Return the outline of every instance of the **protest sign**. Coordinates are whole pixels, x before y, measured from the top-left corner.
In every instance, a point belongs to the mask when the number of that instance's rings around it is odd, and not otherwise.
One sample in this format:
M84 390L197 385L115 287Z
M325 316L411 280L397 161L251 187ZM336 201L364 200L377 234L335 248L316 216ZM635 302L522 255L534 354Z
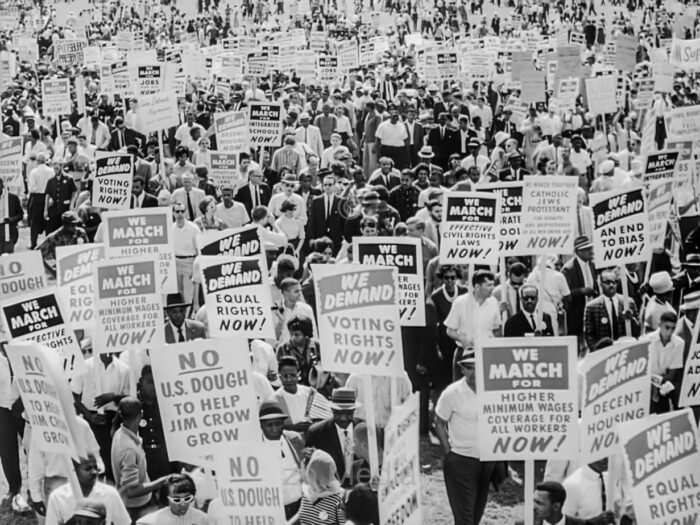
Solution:
M207 308L209 329L212 337L223 337L240 334L250 338L275 338L275 332L269 314L272 308L271 292L266 265L260 256L239 257L223 256L202 256L200 259L202 282Z
M238 169L238 153L223 153L219 151L211 151L209 159L210 160L209 181L220 192L224 186L230 186L235 188L240 175Z
M133 65L130 70L130 76L133 90L136 97L141 97L158 93L165 91L167 86L171 86L173 82L175 70L172 65L164 63L150 64Z
M700 134L700 106L684 106L665 111L664 116L667 139L672 140L682 139Z
M590 113L597 115L603 115L609 113L616 113L617 107L615 97L609 95L616 92L616 78L612 75L607 75L593 78L588 78L585 80L586 94Z
M445 264L463 264L467 263L490 264L497 264L499 244L498 237L500 220L501 200L501 194L470 192L454 192L450 191L444 193L444 202L441 226L442 234L440 246L440 263Z
M617 425L631 492L629 497L633 504L636 522L640 524L652 524L692 523L697 520L698 512L695 502L700 501L700 481L697 476L700 469L700 459L697 442L697 428L690 408L661 415L655 415Z
M665 180L672 180L674 176L674 172L679 155L679 151L663 151L647 155L643 177L643 182L647 185L653 182L657 182Z
M24 252L4 255L0 258L0 297L6 300L16 296L34 291L45 289L47 285L47 281L42 257L39 251ZM0 341L7 341L10 337L4 322L0 322Z
M480 184L476 186L476 190L480 192L493 192L501 195L500 221L498 225L498 237L499 247L498 251L500 256L525 255L526 253L521 237L522 203L522 198L523 182L505 182L503 183Z
M317 77L319 81L326 82L330 82L339 76L338 60L338 56L323 56L321 55L317 57Z
M155 261L161 287L163 293L175 293L177 289L177 278L175 266L174 247L174 234L170 208L142 208L130 210L112 211L103 213L105 253L106 257L112 259L135 257L141 257Z
M522 202L522 210L523 214L521 227L522 239L527 254L573 253L573 244L576 225L577 179L566 176L549 176L545 177L527 176L524 179Z
M55 60L60 66L82 65L84 60L83 51L88 45L87 40L71 40L59 39L54 42L53 45L55 53Z
M691 342L685 364L681 387L679 393L678 402L680 407L696 406L700 406L700 344L698 344L698 324L694 327L689 325L688 320L681 319L679 323L686 323L687 327L691 334ZM697 308L697 302L692 305Z
M132 195L133 173L133 155L108 154L98 155L96 161L96 170L92 193L92 202L95 206L107 209L118 210L129 209Z
M686 40L679 39L674 37L672 41L669 59L669 63L677 68L686 71L696 72L700 71L700 39Z
M58 246L56 250L56 260L58 293L66 307L69 322L74 329L92 329L94 325L94 308L93 263L104 258L104 247L100 244L82 244L80 245Z
M215 457L217 485L220 498L220 514L226 518L224 523L235 524L286 525L282 487L283 485L282 474L283 470L280 466L280 447L279 442L258 442L253 446L235 443L230 443L225 454ZM322 517L326 512L322 511L318 514Z
M94 345L95 353L107 353L121 351L126 348L136 350L152 348L164 344L164 332L161 293L161 284L155 259L145 260L142 256L121 260L105 260L94 263L93 285L96 292Z
M33 436L38 436L38 444L40 451L61 454L76 459L84 444L76 430L74 402L66 379L60 373L60 364L56 355L50 349L35 342L12 342L7 345L6 351L23 404L27 419L31 426Z
M396 267L398 271L398 301L400 317L402 326L425 326L425 298L422 247L420 239L405 237L375 237L371 238L355 237L353 243L354 260L361 264Z
M548 338L544 337L526 337L482 340L476 352L476 380L479 408L478 440L481 461L505 460L558 459L570 459L578 454L578 429L577 374L576 368L577 342L575 337Z
M251 362L248 355L247 341L243 336L239 339L201 339L178 344L158 345L149 350L169 459L197 464L200 457L211 454L224 453L232 442L255 443L259 441L260 429L257 417L257 396L251 379Z
M204 232L197 237L197 245L201 256L215 256L219 255L223 256L244 257L262 254L262 246L259 235L257 225L248 225L243 227L234 229L230 228L222 231L209 230Z
M590 201L593 213L593 238L595 262L596 268L601 268L638 262L644 262L649 260L651 253L647 237L648 225L648 219L645 200L642 188L621 189L605 192L595 192L590 195Z
M138 108L137 112L140 120L144 128L142 131L149 133L158 131L180 125L177 98L177 94L173 91L166 92L140 97L138 100Z
M421 501L421 490L419 446L419 394L414 392L401 406L394 407L384 430L384 455L378 493L380 524L422 525L424 522Z
M569 78L567 79L561 79L559 83L559 88L557 98L560 110L565 111L573 111L579 94L579 78Z
M281 146L282 133L283 129L283 111L281 103L273 103L257 102L251 101L248 107L249 111L248 115L249 127L250 145L255 147L260 146L272 146L277 147Z
M663 248L665 241L672 197L672 189L673 181L667 180L650 184L647 200L648 220L649 227L648 238L649 250L655 250Z
M23 192L22 163L22 151L23 137L17 137L15 138L9 138L0 142L0 177L6 189L17 194Z
M349 264L312 265L312 272L314 276L321 354L324 370L360 374L398 376L403 374L403 359L397 288L396 284L398 273L397 269L378 266L361 266Z
M217 145L217 151L220 153L237 153L249 150L248 137L248 128L245 111L233 111L231 112L215 114L214 123Z
M70 93L70 80L67 78L43 80L41 85L42 91L42 110L44 115L48 117L53 116L69 115L72 111L72 107Z
M673 187L672 191L676 207L680 216L697 214L697 210L695 200L695 182L694 178L695 164L693 157L693 139L680 141L676 140L667 140L665 146L665 151L677 151L678 154L673 175Z
M85 372L85 365L84 358L72 327L66 320L65 310L60 299L54 291L41 290L29 294L13 297L2 301L2 310L4 322L11 339L36 342L53 350L60 358L60 364L67 378L72 378Z
M338 60L338 67L340 71L344 73L351 69L358 68L359 66L359 60L357 44L355 40L351 40L349 41L342 41L337 43L336 48L336 53Z
M580 366L582 377L581 416L581 453L583 463L590 463L608 457L617 451L618 438L616 424L642 418L648 415L650 399L650 388L651 380L649 362L649 342L631 341L617 344L588 354Z
M522 75L520 80L521 86L521 95L520 97L523 102L532 103L544 102L546 99L545 90L546 86L545 77L545 72L532 69L530 69Z

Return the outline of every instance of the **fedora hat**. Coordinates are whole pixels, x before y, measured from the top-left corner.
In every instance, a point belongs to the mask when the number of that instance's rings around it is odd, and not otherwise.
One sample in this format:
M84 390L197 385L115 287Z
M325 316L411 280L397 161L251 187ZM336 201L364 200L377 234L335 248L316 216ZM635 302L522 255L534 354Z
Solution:
M574 251L582 250L593 247L593 244L587 236L578 236L574 241Z
M434 158L435 155L431 146L425 145L419 150L418 155L419 157L424 158L430 159Z
M178 292L179 293L172 293L167 295L165 309L180 307L186 307L191 306L187 303L186 303L182 294Z
M463 353L462 357L458 362L459 365L475 365L475 350L472 348L467 348Z
M695 253L691 253L687 255L685 260L682 264L682 266L687 267L700 267L700 254Z
M687 294L683 298L683 303L680 307L680 311L697 310L700 306L700 290Z
M259 412L259 421L282 419L286 419L286 416L278 403L272 400L268 400L263 402L260 407Z
M331 409L336 410L354 410L360 406L360 404L356 402L356 394L353 389L345 387L341 387L333 390L331 400Z

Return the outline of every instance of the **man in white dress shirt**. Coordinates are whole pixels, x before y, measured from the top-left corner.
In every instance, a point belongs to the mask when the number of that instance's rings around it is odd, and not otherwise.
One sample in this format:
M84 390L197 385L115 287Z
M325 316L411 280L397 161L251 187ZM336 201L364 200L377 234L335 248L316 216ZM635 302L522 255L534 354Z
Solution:
M324 150L321 134L319 128L310 124L310 115L306 112L302 112L299 118L299 127L295 130L295 135L297 142L304 143L320 158Z

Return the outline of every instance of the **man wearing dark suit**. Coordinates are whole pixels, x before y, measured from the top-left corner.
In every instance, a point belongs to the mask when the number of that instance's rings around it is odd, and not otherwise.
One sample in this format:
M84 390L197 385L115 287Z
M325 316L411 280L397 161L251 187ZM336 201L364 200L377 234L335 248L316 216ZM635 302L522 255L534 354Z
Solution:
M261 428L266 441L280 444L280 467L283 472L285 483L290 483L288 488L293 488L295 479L299 482L298 499L292 490L284 491L285 498L290 497L284 501L286 519L291 519L297 512L301 503L301 483L303 466L303 454L304 442L301 435L293 431L283 430L284 421L286 417L280 405L274 401L268 400L262 403L259 410L259 419Z
M252 209L258 206L268 206L271 195L271 191L268 185L262 182L262 174L258 169L254 169L249 172L249 182L244 186L240 187L234 198L237 202L241 202L245 207L250 217Z
M108 147L110 151L117 151L130 145L134 145L140 148L146 141L146 137L142 134L130 128L126 128L122 117L117 117L115 120L115 128L111 133L110 139Z
M308 225L307 237L311 240L327 236L333 241L334 251L336 254L341 247L345 223L345 219L341 215L339 210L342 203L342 198L335 194L336 184L336 179L334 175L328 175L323 178L323 186L324 194L313 198L310 210Z
M431 129L428 134L427 145L431 146L435 155L433 162L445 170L447 169L449 157L452 153L456 152L458 145L457 135L455 130L447 126L447 113L440 113L438 119L438 125Z
M504 332L504 337L522 337L526 335L545 336L553 336L554 333L550 316L546 313L542 313L542 319L540 323L537 322L537 316L538 290L536 286L530 285L522 285L519 291L522 309L509 318L505 323Z
M357 408L355 393L353 389L343 387L333 390L331 401L331 408L333 412L333 417L314 424L308 429L306 444L307 448L315 448L326 451L333 458L337 468L338 475L345 487L349 486L353 478L352 465L356 459L354 453L353 421L355 409Z
M536 490L534 496L534 504L535 516L545 525L559 525L562 523L565 525L584 525L588 522L580 519L564 515L562 510L566 497L566 490L562 484L556 481L545 481L536 485Z
M385 187L388 191L400 185L400 178L394 170L394 161L389 157L384 156L379 159L380 171L376 173L376 175L372 176L368 182L370 186L380 185Z
M165 342L170 344L206 338L207 337L205 325L197 321L186 319L186 314L188 309L191 305L185 303L182 294L176 293L167 295L165 310L167 314L168 320L165 325Z
M434 117L435 121L439 121L439 116L444 113L449 116L449 109L451 104L452 98L452 94L450 90L446 90L442 92L442 99L435 102L432 109L433 109Z
M582 350L583 319L586 302L588 298L592 298L598 295L595 277L595 269L592 263L593 255L593 245L587 236L580 236L574 240L575 256L564 265L562 272L570 289L571 304L567 312L567 325L568 335L577 335L579 339L579 345Z
M145 208L158 207L158 199L154 196L144 191L145 184L143 179L140 177L135 177L133 181L132 190L132 194L130 204L130 209L139 208Z
M424 144L425 135L425 131L422 125L416 119L418 114L416 108L410 105L407 112L408 117L404 124L406 128L408 136L407 144L408 148L408 155L409 167L412 168L416 166L419 162L418 153Z
M519 182L523 181L523 177L530 174L528 170L522 168L522 155L517 151L515 151L508 156L508 166L500 171L499 178L502 182Z
M631 299L627 298L628 304L624 305L623 297L617 293L618 281L615 271L607 270L600 274L600 287L602 295L592 300L585 306L584 315L584 335L589 351L594 351L598 342L604 338L609 338L614 341L626 335L639 336L641 329L638 317L637 307ZM625 334L625 320L631 321L631 334Z
M18 239L18 228L17 224L22 220L24 214L19 197L13 193L6 191L2 180L0 178L0 253L13 253L15 245Z

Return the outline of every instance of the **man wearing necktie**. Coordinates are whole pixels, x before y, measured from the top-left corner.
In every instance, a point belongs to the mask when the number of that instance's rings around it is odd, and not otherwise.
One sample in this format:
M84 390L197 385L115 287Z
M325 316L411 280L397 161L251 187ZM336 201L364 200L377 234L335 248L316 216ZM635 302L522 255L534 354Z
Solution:
M541 321L538 321L538 308L537 310L539 292L537 286L526 284L521 286L518 293L520 298L521 310L507 320L504 327L504 337L522 337L527 335L542 336L553 336L554 332L551 318L548 314L543 312Z
M185 206L187 220L192 221L203 214L199 207L200 203L206 196L205 192L198 188L194 187L194 175L188 172L182 175L183 187L177 189L172 193L171 200L172 204L178 203Z
M603 459L580 467L564 480L563 484L567 495L563 507L564 516L588 520L587 523L606 524L616 523L613 512L608 509L607 493L608 473L608 458Z
M609 338L615 341L626 335L639 336L641 331L641 326L638 319L637 308L634 302L628 298L627 307L624 306L623 296L617 293L619 280L614 270L604 270L600 277L600 286L602 294L588 303L585 308L584 315L584 332L586 343L590 351L594 351L600 340L604 338ZM626 334L625 324L628 319L632 334Z
M165 339L167 344L179 343L207 337L205 325L195 320L186 319L187 311L190 305L185 302L183 295L179 293L167 295L165 309L168 319L165 325Z

